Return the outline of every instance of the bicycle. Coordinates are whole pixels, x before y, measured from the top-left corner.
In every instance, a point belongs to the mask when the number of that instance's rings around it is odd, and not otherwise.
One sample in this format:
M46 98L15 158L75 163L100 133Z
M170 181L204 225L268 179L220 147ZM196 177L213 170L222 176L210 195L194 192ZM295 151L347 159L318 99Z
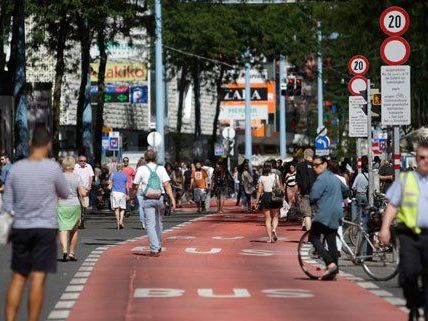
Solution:
M355 247L345 242L346 232L343 237L339 235L336 236L342 243L342 251L354 264L361 265L364 271L373 279L379 281L386 281L391 279L397 275L399 259L398 252L398 240L393 232L390 245L384 245L378 239L377 233L370 234L365 231L362 225L347 220L343 220L344 224L351 226L358 230L357 243ZM311 279L318 279L325 273L325 265L323 261L316 251L315 248L309 240L309 235L310 231L306 231L302 236L299 242L298 249L298 258L300 266L304 273ZM367 248L366 254L363 254Z

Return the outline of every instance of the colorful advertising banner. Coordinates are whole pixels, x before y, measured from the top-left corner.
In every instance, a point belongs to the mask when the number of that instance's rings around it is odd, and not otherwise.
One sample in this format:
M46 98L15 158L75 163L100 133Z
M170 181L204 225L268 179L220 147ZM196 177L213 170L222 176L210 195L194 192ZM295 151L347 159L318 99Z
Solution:
M127 62L111 62L107 63L105 79L105 83L109 83L128 82L132 83L139 82L146 82L148 78L148 74L147 65L143 63ZM91 82L98 82L98 75L99 63L91 63Z

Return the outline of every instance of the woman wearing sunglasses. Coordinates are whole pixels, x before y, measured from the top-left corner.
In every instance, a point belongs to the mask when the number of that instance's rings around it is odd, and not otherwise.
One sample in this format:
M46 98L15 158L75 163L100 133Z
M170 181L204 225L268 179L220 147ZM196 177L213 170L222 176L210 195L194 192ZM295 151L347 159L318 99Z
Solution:
M324 280L330 280L334 279L338 272L338 257L336 239L337 231L343 216L343 199L348 195L348 189L328 168L328 162L326 158L316 156L313 162L313 166L315 171L318 176L311 190L310 197L310 201L317 204L317 210L314 216L310 232L309 239L323 259L326 265L326 273L319 279ZM328 251L321 242L321 235L324 235L328 246Z

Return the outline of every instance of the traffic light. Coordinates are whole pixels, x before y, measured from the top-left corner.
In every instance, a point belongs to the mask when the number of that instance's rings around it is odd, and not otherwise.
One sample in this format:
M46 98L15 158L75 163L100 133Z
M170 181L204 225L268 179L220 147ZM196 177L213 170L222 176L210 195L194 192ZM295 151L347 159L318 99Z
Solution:
M290 78L289 80L288 78L287 89L287 96L290 97L294 96L295 88L295 80L294 78Z
M294 95L297 96L301 96L302 92L302 79L296 79L296 85Z

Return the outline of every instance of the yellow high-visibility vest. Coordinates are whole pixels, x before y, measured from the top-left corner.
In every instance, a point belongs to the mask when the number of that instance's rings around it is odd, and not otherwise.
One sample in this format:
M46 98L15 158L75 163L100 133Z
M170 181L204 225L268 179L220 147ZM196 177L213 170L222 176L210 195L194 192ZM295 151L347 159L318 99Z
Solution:
M397 222L402 223L407 227L417 234L421 234L421 229L417 227L418 213L418 207L419 195L420 193L416 175L413 171L408 173L401 173L400 178L402 189L402 198L401 205L398 212L397 218Z

